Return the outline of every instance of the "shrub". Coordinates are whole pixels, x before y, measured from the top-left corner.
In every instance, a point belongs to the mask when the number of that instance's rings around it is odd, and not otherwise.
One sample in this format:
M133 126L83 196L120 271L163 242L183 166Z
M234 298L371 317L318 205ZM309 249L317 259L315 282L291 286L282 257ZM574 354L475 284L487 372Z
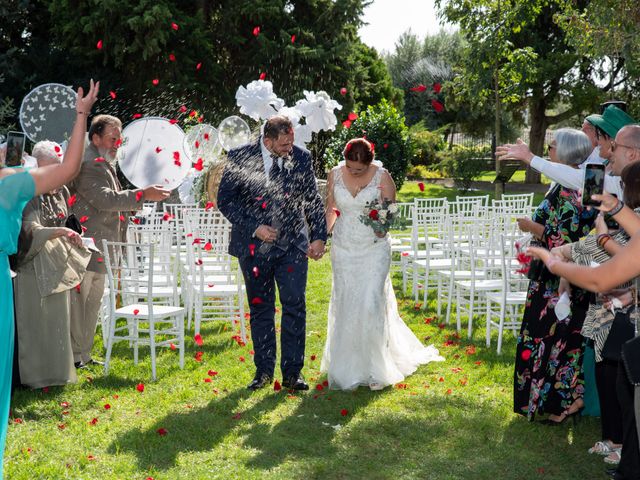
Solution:
M454 146L452 150L437 153L440 161L438 165L441 171L455 180L457 186L464 191L469 189L472 181L486 171L488 166L486 158L490 156L490 152L485 148L481 148Z
M412 146L413 156L411 160L411 165L421 165L430 166L435 165L438 161L437 153L446 149L446 142L443 134L440 130L434 131L430 131L423 128L417 128L414 125L410 130L409 136Z
M414 180L421 180L428 179L443 178L442 172L438 170L430 169L423 165L417 165L413 166L410 166L407 172L407 179Z
M326 167L331 168L343 160L342 152L347 141L353 138L364 137L375 145L375 159L382 161L385 167L389 172L395 182L398 189L400 189L405 179L406 173L411 155L411 146L408 136L408 130L405 124L403 115L385 100L377 105L368 107L366 111L360 113L357 119L353 120L350 125L342 128L335 134L325 152Z

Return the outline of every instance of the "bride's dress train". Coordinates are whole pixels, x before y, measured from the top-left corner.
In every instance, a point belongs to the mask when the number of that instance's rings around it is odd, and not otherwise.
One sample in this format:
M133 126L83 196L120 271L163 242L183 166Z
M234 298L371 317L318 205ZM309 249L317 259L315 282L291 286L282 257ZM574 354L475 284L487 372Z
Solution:
M444 360L433 346L425 347L399 317L396 299L389 275L391 257L390 238L377 238L371 228L362 224L359 218L363 213L366 203L376 199L380 194L379 188L383 170L380 166L370 184L353 197L343 183L341 166L334 168L334 198L340 214L334 227L331 254L333 277L332 291L328 315L327 338L320 370L327 373L330 388L349 390L362 385L377 389L400 382L415 371L419 365L434 361Z

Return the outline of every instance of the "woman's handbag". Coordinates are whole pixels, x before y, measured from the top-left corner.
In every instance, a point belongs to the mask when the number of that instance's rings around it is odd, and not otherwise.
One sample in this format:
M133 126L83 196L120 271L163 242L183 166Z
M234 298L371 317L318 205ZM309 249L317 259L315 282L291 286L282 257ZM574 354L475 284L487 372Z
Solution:
M622 347L621 358L628 378L630 383L636 386L640 385L640 336L638 336L638 316L640 312L638 312L638 304L637 300L638 290L637 280L636 278L635 291L635 308L632 316L634 321L635 333L635 337L632 339L625 342Z
M602 358L614 361L620 361L621 354L623 345L629 340L634 338L635 332L635 326L630 312L636 309L631 308L626 312L620 311L616 312L611 328L603 346L601 354Z
M81 223L75 215L76 214L70 213L72 214L69 214L65 222L65 227L70 229L81 235L82 235L83 232Z

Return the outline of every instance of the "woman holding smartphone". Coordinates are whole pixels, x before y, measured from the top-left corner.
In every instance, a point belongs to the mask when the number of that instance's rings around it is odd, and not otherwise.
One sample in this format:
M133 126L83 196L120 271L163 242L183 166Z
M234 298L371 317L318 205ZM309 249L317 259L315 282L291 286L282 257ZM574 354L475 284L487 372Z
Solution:
M14 335L13 304L13 292L9 267L8 256L15 253L17 249L17 242L22 222L22 210L34 195L40 195L58 188L67 183L79 172L83 155L87 120L90 111L97 98L100 82L95 83L91 80L88 93L84 97L82 88L78 89L76 103L77 115L68 148L62 163L28 171L18 168L7 168L4 164L5 151L0 153L0 343L0 379L0 418L6 419L0 423L0 448L4 453L9 412L10 394L13 361ZM0 478L2 478L2 465L0 461Z
M559 297L559 278L543 269L538 276L530 280L524 314L517 345L514 378L514 411L533 421L536 414L550 414L544 423L551 425L558 425L583 407L583 383L582 356L584 339L580 331L589 302L589 294L579 289L574 289L570 315L563 319L558 319L554 309ZM597 212L582 207L578 191L554 183L531 219L523 217L517 221L521 230L530 233L542 244L549 248L557 247L577 240L581 237L587 235L593 224ZM565 128L556 131L549 145L549 155L552 161L574 167L583 162L592 151L592 145L586 134L578 130Z

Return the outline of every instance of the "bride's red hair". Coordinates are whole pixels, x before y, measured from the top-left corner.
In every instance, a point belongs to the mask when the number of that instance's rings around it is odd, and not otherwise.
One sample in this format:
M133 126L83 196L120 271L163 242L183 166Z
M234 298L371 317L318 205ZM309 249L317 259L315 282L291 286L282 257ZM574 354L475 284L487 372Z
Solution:
M368 166L374 160L374 145L364 138L356 138L349 141L346 145L343 154L345 160L358 162Z

